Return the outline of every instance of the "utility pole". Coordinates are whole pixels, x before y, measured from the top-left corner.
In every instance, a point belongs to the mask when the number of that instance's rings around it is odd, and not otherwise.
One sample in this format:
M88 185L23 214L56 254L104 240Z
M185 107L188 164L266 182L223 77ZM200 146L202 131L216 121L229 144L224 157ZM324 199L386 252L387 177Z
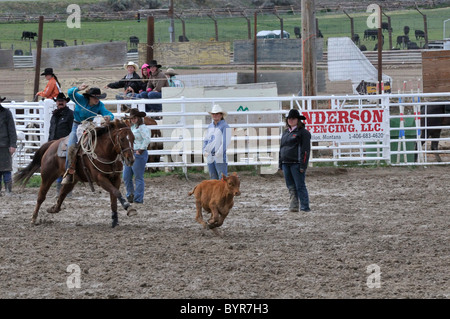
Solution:
M37 92L39 92L39 84L40 74L41 54L42 47L43 29L44 17L40 15L39 20L38 33L38 37L36 55L35 77L34 80L34 90L33 99L34 101Z
M316 40L315 19L315 5L314 0L302 0L301 3L302 36L302 91L302 96L315 96L317 92L316 85L317 81L316 66L316 49L315 44ZM315 101L311 102L315 104Z
M169 26L170 41L171 43L175 42L174 29L174 5L173 0L169 0L169 9L170 27Z
M147 40L146 61L148 62L154 59L153 55L154 37L154 17L152 16L148 16L147 19Z

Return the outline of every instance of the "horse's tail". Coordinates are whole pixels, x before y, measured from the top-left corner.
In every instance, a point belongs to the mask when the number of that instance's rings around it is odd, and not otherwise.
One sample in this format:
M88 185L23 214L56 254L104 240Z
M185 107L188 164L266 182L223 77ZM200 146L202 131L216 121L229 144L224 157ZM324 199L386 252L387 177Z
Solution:
M41 161L44 154L54 141L49 141L40 147L36 152L33 157L32 162L29 163L25 168L18 171L14 176L14 183L24 186L29 180L33 175L35 173L40 169L41 165Z

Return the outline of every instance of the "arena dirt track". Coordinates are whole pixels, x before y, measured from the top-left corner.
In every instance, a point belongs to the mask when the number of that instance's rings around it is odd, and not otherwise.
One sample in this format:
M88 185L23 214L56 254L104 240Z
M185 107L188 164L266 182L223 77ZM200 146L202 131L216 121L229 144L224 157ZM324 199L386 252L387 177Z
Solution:
M253 176L248 173L241 173L241 196L235 198L235 206L221 228L221 237L203 229L196 223L194 199L186 195L205 175L191 175L189 180L175 176L147 179L145 210L134 217L127 217L124 211L120 211L120 226L114 229L110 227L109 195L98 187L93 195L88 186L78 185L71 199L66 200L63 212L52 216L44 212L56 199L48 197L41 210L41 225L30 226L31 214L35 203L37 188L17 189L12 197L1 196L0 227L0 298L220 298L281 298L286 299L331 298L450 298L448 266L450 262L449 240L449 167L423 168L312 168L308 171L307 184L310 192L312 213L289 213L286 209L288 196L283 178L278 175ZM381 272L381 288L368 288L366 267L373 264L379 265ZM66 282L69 275L66 267L75 263L81 268L81 288L68 288ZM49 194L54 197L54 187Z

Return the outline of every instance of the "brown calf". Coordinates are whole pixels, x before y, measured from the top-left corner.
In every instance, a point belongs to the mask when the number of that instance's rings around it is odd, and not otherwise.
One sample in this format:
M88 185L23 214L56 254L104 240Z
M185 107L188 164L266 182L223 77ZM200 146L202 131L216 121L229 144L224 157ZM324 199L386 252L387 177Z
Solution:
M197 211L196 216L196 221L203 225L206 228L212 229L221 226L224 220L233 206L234 202L234 196L240 195L240 181L238 175L234 172L233 174L227 177L222 174L222 180L205 180L198 184L192 191L188 193L189 196L195 193ZM211 218L206 222L203 220L202 209L211 214Z

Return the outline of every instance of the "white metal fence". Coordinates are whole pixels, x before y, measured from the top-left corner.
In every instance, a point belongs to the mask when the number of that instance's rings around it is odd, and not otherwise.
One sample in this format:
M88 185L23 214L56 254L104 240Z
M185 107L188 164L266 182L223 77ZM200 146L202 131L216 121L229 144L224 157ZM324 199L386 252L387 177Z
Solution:
M450 152L448 132L450 125L440 125L433 127L443 130L440 138L421 138L419 132L432 129L426 124L421 127L420 118L449 118L450 114L419 114L421 105L449 104L450 93L430 94L412 94L360 95L335 96L254 98L190 98L147 100L104 100L105 105L119 118L126 115L120 111L123 103L144 110L145 104L160 103L164 105L174 104L180 107L178 112L147 113L148 115L162 117L157 126L150 127L160 129L163 137L155 138L151 142L161 143L164 147L160 149L149 150L149 155L161 155L161 162L147 163L147 167L162 167L166 168L181 167L186 171L188 167L205 166L201 150L203 135L210 120L208 112L214 103L239 106L247 102L272 102L277 106L269 110L259 111L236 109L227 113L238 121L230 124L232 131L232 140L227 152L228 160L230 166L245 165L259 166L262 172L270 173L277 171L280 136L285 127L284 115L289 111L285 108L299 108L302 112L314 114L317 124L319 117L317 111L328 115L328 122L321 123L320 130L340 128L341 132L330 134L343 140L314 140L328 135L316 132L319 126L313 125L313 114L307 128L312 132L313 140L310 165L322 165L319 163L352 163L363 164L384 162L391 165L423 165L450 164ZM18 132L26 137L19 140L19 146L14 158L14 170L28 165L36 149L48 140L48 135L51 113L56 106L51 99L39 102L3 103L4 107L8 108L13 112ZM383 115L382 123L374 123L380 124L379 133L363 133L354 129L352 116L362 116L371 110L382 110L378 113ZM440 145L439 150L432 150L428 144L432 141L438 141ZM198 104L206 105L205 112L193 111ZM266 116L266 121L254 121L259 116ZM440 155L442 161L438 162L434 154ZM448 102L430 102L436 99L444 100ZM73 108L74 104L70 102L69 107ZM372 127L372 123L363 124ZM169 117L177 121L169 121Z

